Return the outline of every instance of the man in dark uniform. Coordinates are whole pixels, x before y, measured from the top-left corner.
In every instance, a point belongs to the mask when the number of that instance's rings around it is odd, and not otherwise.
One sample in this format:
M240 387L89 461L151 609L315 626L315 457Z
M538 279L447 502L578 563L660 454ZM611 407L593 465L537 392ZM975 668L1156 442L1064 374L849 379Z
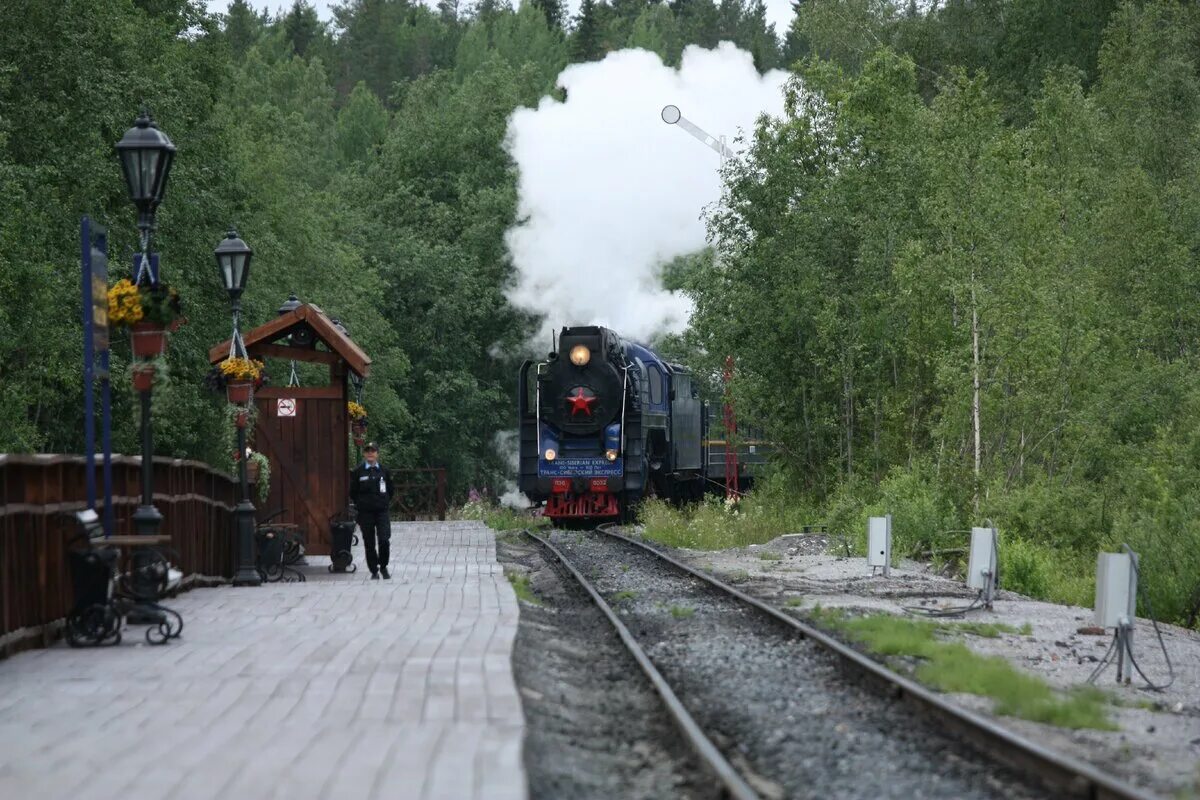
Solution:
M389 579L390 524L389 509L394 488L390 472L379 463L377 444L370 442L363 448L364 460L351 474L350 498L357 510L357 522L363 534L367 563L373 581L379 579L381 573L384 579ZM378 551L375 545L378 537Z

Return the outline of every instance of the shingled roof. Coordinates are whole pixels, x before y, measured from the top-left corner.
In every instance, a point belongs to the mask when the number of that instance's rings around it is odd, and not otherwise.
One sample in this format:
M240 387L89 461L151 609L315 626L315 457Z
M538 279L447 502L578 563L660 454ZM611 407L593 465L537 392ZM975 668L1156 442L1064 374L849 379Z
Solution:
M318 340L344 361L352 372L364 378L369 376L371 360L356 343L336 327L320 308L311 304L303 304L295 309L279 316L262 325L243 333L243 340L248 350L256 343L272 343L289 335L297 328L305 324L312 328ZM230 348L230 339L211 347L209 353L210 363L218 363L228 356Z

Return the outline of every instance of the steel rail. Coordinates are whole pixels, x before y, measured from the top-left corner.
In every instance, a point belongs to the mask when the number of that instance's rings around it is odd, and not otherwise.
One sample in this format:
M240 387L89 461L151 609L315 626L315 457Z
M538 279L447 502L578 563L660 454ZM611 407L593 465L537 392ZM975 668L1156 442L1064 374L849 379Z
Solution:
M761 800L759 794L753 790L705 734L624 624L595 588L565 557L552 543L526 529L525 534L539 543L555 557L557 561L569 571L606 617L626 647L664 702L674 722L691 745L696 754L720 780L734 800Z
M645 551L676 568L757 609L825 648L869 678L879 683L895 698L909 700L940 720L950 730L969 740L981 751L1016 769L1033 772L1054 788L1088 800L1159 800L1158 797L1111 776L1080 760L1044 747L1003 727L983 715L955 705L932 691L884 666L825 633L647 544L601 526L596 532Z

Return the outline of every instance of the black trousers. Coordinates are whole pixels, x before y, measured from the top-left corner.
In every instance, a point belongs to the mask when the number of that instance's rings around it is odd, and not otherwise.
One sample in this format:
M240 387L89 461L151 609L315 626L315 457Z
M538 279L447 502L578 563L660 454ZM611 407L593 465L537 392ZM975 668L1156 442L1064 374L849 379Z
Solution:
M362 532L366 555L367 565L371 573L376 573L380 568L389 566L390 544L390 519L388 510L377 511L359 511L357 521Z

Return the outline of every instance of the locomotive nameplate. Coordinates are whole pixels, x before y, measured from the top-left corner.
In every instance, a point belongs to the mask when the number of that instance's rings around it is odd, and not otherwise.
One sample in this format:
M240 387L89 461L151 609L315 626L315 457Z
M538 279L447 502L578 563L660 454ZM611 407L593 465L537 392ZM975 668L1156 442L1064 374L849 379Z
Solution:
M539 465L539 476L546 477L619 477L623 475L623 465L621 459L611 462L602 457L561 457L552 462L542 461Z

